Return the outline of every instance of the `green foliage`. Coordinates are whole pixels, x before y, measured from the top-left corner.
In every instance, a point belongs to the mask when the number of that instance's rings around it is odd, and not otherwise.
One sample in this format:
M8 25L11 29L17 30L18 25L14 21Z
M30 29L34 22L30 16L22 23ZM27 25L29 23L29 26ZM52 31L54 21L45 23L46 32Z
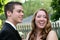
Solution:
M24 11L25 17L32 15L39 7L40 9L40 3L35 1L28 1L23 4L24 8Z
M0 31L2 27L2 20L0 18Z
M9 1L7 0L0 0L0 20L2 20L2 23L1 24L3 23L6 18L5 19L4 10L4 5ZM0 24L0 30L2 28L2 24L1 26Z
M2 14L4 10L4 7L3 9L4 5L9 1L5 0L0 0L0 14Z
M4 13L4 5L9 1L7 0L0 0L0 18L1 20L5 20L6 19Z
M5 20L6 18L4 14L1 14L0 17L1 20Z
M24 17L27 17L34 14L34 13L37 9L43 8L46 9L48 12L51 13L51 10L49 9L50 8L50 3L51 3L51 1L47 1L47 0L44 1L41 1L41 0L34 0L34 1L30 0L29 1L25 1L25 3L23 3L23 8L24 8ZM0 12L0 19L5 20L6 19L5 16L3 16L4 14L3 14L4 13L3 10ZM5 9L3 8L5 4L9 1L7 0L6 1L4 0L4 1L2 0L3 2L2 2L3 5L2 5L3 7L2 8ZM16 0L17 1L17 0ZM20 1L20 0L19 0ZM6 2L6 3L5 2ZM47 4L48 3L48 4ZM0 7L1 8L1 7Z
M50 2L48 1L49 2L43 1L43 2L40 0L36 0L32 1L30 0L28 1L27 1L23 4L24 8L24 12L25 16L24 17L30 16L30 15L34 14L35 11L41 8L42 8L46 9L50 14L51 12L50 8L49 10L50 6ZM48 3L48 4L47 5L47 3Z
M60 0L52 0L51 7L52 5L53 11L54 11L52 16L51 19L51 20L55 21L59 19L60 15Z

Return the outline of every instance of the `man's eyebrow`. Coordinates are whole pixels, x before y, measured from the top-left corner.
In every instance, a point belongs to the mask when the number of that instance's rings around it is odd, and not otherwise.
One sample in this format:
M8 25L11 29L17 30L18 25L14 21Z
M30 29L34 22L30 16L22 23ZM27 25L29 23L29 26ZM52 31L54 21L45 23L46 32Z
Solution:
M17 11L22 11L24 14L24 11L23 10L19 10Z

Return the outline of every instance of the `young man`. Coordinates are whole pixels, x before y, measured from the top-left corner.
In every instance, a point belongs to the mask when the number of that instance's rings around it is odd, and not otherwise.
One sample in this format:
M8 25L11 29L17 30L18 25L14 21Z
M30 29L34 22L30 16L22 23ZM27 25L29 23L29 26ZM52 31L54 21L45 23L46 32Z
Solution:
M21 3L19 2L9 2L5 5L4 10L6 16L6 20L0 33L0 40L22 40L20 36L19 35L19 34L16 29L16 27L15 27L17 23L21 23L23 18L23 14L24 16L23 12L23 8Z

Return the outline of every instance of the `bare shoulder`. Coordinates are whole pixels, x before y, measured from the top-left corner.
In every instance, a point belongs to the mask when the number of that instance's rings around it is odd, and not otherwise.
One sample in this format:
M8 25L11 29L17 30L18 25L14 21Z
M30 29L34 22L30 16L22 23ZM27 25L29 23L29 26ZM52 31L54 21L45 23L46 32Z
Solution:
M27 35L26 40L28 40L29 37L31 32L30 31Z
M49 35L53 35L51 34L55 35L57 33L53 30L52 29L49 33Z
M47 40L58 40L58 38L56 32L53 30L52 30L48 33Z
M26 35L29 36L31 32L31 31Z

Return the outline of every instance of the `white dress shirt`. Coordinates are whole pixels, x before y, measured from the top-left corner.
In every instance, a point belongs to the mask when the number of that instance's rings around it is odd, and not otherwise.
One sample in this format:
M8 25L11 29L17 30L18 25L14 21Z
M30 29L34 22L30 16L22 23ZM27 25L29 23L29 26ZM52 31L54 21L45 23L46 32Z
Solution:
M16 31L16 28L14 24L7 20L4 22L9 23Z

